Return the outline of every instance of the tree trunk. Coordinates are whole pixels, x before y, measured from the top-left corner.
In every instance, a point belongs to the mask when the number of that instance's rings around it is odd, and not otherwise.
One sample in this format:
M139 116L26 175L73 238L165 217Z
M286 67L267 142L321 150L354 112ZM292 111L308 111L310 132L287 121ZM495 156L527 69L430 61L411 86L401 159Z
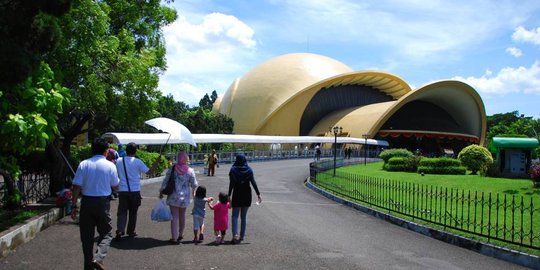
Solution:
M19 207L20 205L20 197L17 201L16 194L18 193L15 184L15 182L10 173L2 169L0 169L0 175L2 175L4 180L4 184L6 189L6 193L4 194L5 198L5 204L4 206L6 209L13 210Z
M63 188L67 177L71 174L70 170L68 167L68 165L62 156L60 148L58 146L59 142L56 140L50 143L46 149L49 162L50 183L49 188L50 194L54 194ZM69 156L69 151L67 151L67 152Z

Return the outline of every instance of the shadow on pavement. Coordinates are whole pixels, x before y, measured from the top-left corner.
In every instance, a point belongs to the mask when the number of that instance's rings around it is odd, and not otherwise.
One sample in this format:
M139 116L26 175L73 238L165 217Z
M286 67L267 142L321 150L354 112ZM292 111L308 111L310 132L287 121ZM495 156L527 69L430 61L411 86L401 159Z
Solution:
M115 241L111 242L111 247L122 250L145 250L158 247L170 245L168 241L166 240L154 239L156 238L142 237L129 238L125 237L119 242Z

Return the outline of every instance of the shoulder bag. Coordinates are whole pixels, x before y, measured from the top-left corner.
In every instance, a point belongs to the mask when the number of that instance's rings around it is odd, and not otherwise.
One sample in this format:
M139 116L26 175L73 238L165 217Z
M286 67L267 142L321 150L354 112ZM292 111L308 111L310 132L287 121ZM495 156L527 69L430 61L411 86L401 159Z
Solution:
M174 165L171 170L170 176L167 182L166 186L162 191L162 193L166 195L170 195L174 192L175 188L174 169Z

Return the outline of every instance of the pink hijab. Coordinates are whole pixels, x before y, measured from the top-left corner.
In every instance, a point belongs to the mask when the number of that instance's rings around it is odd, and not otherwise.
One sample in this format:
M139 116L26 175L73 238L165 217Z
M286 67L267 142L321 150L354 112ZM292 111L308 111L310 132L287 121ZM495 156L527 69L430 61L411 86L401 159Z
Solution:
M188 172L189 166L187 165L188 159L188 155L184 152L179 152L177 158L177 163L175 167L175 171L179 174L184 174Z

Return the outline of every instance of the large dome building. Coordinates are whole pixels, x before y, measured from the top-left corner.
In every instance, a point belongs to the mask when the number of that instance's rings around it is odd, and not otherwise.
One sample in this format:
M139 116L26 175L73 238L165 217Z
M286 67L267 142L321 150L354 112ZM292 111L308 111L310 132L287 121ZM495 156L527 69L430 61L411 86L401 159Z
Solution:
M473 143L483 143L486 129L486 116L483 103L477 92L470 86L462 82L450 80L440 81L421 86L413 91L407 83L398 77L388 73L377 71L354 71L349 67L338 61L324 56L307 53L295 53L275 57L257 66L242 77L235 80L223 96L218 97L213 109L232 118L235 122L234 134L304 136L330 136L329 127L338 126L343 127L343 133L339 136L362 137L387 140L392 147L405 147L413 150L420 149L426 152L440 152L446 150L457 152L467 145Z

